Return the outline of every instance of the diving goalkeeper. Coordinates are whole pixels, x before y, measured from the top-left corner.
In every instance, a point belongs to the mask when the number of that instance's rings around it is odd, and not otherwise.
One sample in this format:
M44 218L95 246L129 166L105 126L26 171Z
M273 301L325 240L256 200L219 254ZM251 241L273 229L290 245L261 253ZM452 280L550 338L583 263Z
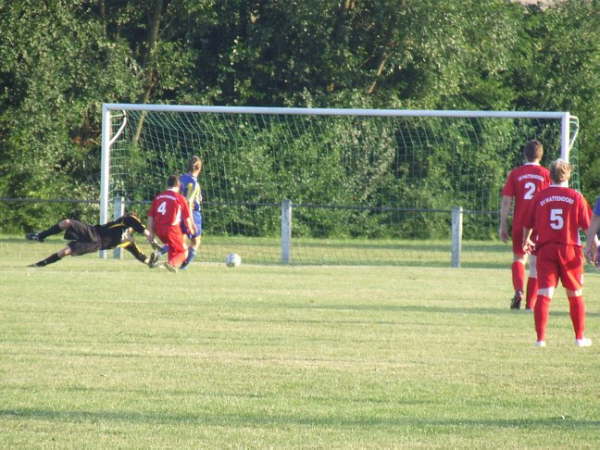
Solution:
M70 241L64 248L42 260L28 267L42 267L58 261L67 255L76 256L82 255L100 250L105 250L120 247L128 251L139 261L151 267L158 260L159 252L154 252L148 257L142 252L133 239L133 232L144 234L154 249L160 249L160 245L151 237L149 232L137 216L131 214L127 214L113 221L102 225L90 225L74 219L64 219L44 231L26 234L26 239L34 241L43 242L46 237L64 232L64 238Z

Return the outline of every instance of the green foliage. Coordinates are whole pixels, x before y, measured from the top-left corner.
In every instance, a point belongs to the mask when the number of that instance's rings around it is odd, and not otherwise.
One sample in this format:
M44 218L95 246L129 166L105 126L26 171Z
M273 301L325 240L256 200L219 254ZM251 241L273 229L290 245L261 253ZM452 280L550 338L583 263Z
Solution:
M546 9L502 0L395 0L373 1L339 0L269 1L154 0L142 3L71 0L48 2L20 0L0 4L0 197L93 200L98 199L100 127L100 107L103 102L125 102L297 106L463 109L566 110L581 118L577 160L583 191L589 199L600 193L597 144L600 139L600 0L566 0ZM281 193L262 189L259 179L275 183L293 177L288 192L295 202L317 202L387 204L409 195L411 202L428 209L460 201L460 180L446 180L433 170L430 157L454 165L450 152L472 143L460 142L461 129L447 130L448 137L459 139L455 148L436 146L388 171L396 136L365 153L343 180L331 170L344 156L341 149L354 139L356 147L370 146L359 123L347 134L333 128L323 135L321 146L310 145L299 136L280 162L269 159L278 137L277 131L246 130L257 135L250 148L216 150L215 158L242 158L243 169L231 174L231 183L216 190L243 192L248 202L279 202ZM327 214L321 210L299 226L302 234L315 235L368 233L374 220L368 212L340 210ZM1 227L7 230L33 227L39 222L79 212L70 204L23 203L14 208L7 204ZM498 156L483 135L479 160L467 163L488 175L480 180L484 185L505 175L496 162L500 157L518 162L518 153ZM277 220L259 208L224 214L232 220L250 224L256 214L262 217L253 234L272 232ZM432 220L428 232L423 232L422 219L416 215L402 220L401 228L437 235L446 228L445 219ZM132 172L145 172L153 191L163 182L143 165L150 159L132 146ZM416 165L423 174L417 194L413 182L397 183ZM169 169L178 172L182 162L166 157ZM137 201L148 200L150 193L139 190L132 198ZM319 158L318 173L309 163ZM513 142L510 148L519 149L522 142ZM340 227L340 223L351 222L353 227ZM206 170L218 170L208 162Z

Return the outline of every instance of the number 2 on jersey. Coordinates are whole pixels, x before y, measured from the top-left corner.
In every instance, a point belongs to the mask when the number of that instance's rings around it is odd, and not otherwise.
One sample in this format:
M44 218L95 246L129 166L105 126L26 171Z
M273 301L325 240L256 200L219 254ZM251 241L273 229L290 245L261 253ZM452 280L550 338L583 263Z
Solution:
M523 197L526 200L531 200L536 192L536 184L532 182L526 182L524 186L525 190Z

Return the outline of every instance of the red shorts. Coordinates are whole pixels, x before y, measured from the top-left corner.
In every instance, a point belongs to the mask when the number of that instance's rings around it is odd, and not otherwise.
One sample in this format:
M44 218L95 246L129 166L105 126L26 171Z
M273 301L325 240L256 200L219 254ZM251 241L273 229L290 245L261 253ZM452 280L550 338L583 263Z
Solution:
M169 246L168 259L169 264L175 267L179 267L185 259L186 253L186 249L184 245L184 236L179 225L174 226L160 227L156 227L156 234L161 240L161 241Z
M544 245L537 250L537 273L538 285L540 289L557 287L559 279L564 287L569 290L578 290L582 288L583 284L584 260L582 248L578 246L570 246L562 244L554 244L550 243Z

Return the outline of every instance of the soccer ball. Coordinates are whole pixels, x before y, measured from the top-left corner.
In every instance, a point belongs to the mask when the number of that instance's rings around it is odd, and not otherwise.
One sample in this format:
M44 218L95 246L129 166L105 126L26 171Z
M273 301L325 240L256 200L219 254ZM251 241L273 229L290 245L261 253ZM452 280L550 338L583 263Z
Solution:
M231 268L240 266L241 262L242 262L241 258L238 254L234 253L230 253L226 256L225 261L226 265Z

